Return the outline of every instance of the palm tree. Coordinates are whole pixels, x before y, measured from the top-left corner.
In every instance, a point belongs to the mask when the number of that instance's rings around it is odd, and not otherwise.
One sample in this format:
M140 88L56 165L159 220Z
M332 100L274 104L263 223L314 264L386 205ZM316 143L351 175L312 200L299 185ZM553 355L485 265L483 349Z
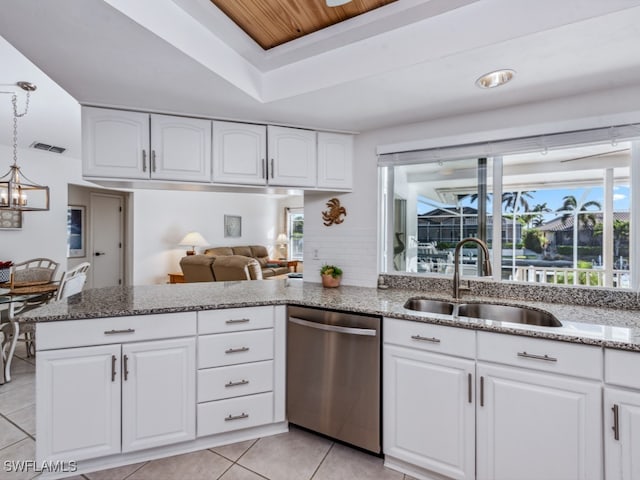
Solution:
M532 199L533 197L532 192L526 191L519 192L504 192L502 195L502 203L504 206L505 211L509 210L514 213L518 206L525 212L529 210L529 206L527 198Z
M529 228L534 227L538 227L542 225L544 221L543 213L551 212L551 209L548 207L546 202L535 205L528 214L523 214L520 216L524 221Z
M586 202L580 206L578 211L578 202L575 196L571 195L563 197L563 205L555 212L564 212L561 218L562 225L565 225L568 219L575 216L584 228L592 228L596 225L597 221L595 214L588 211L589 207L595 207L595 210L599 210L602 208L600 203L594 200Z

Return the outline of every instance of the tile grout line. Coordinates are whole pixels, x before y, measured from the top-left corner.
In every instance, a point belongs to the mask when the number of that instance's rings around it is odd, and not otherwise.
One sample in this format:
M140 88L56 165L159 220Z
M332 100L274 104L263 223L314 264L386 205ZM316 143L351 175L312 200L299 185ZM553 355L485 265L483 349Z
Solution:
M260 441L262 437L255 439L255 441L234 461L232 466L235 465L239 466L239 467L251 472L263 479L267 480L271 480L269 478L259 473L254 471L248 467L238 463L240 460L242 458Z
M0 413L0 418L1 418L5 420L17 428L22 432L29 438L35 441L35 436L28 432L15 422L9 418L4 414ZM13 413L15 412L11 412L9 413ZM4 450L5 446L2 450ZM21 441L24 440L23 438Z
M309 480L313 480L313 479L317 473L323 463L326 459L329 454L333 448L335 444L335 442L332 442L329 449L328 450L321 461L318 465L309 479Z
M144 467L150 462L148 461L144 461L140 466L128 475L123 478L122 480L125 480L130 477ZM86 475L85 476L86 478Z

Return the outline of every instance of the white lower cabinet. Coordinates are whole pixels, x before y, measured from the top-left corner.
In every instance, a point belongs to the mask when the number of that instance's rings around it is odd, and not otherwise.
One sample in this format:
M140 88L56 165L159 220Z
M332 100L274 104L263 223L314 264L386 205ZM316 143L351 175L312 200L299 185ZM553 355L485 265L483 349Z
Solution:
M395 467L401 462L418 467L422 471L406 470L413 475L434 473L448 478L461 479L473 479L475 467L475 405L474 394L475 360L455 357L454 354L475 356L475 332L464 330L393 319L384 319L385 343L383 349L383 448L388 466Z
M599 383L516 368L478 363L477 370L479 398L477 406L477 479L482 480L533 480L542 479L585 480L602 478L601 387Z
M156 341L123 345L122 350L123 365L122 402L122 451L127 452L195 439L196 428L195 410L196 396L195 338Z
M121 410L120 345L97 346L37 352L36 405L37 456L39 461L50 460L79 460L119 453L121 445L120 427Z
M606 480L635 480L640 478L640 378L638 374L640 367L640 353L605 349L605 369L604 412L605 476Z
M37 352L37 403L38 459L43 460L80 460L174 443L195 438L195 338L176 339L54 350Z

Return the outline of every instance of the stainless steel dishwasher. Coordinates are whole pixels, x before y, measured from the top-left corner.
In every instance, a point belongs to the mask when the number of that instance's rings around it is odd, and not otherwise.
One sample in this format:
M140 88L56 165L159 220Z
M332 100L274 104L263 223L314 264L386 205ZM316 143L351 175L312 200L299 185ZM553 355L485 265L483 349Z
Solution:
M287 330L287 414L289 422L326 435L375 453L381 453L380 424L380 381L381 319L377 317L294 306L289 306Z

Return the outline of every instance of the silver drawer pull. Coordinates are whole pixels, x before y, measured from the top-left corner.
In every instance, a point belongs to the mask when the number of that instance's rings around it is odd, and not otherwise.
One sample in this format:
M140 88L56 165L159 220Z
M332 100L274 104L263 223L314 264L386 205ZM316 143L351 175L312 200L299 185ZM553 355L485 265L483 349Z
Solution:
M518 352L517 355L519 357L535 359L547 361L552 362L558 362L557 358L551 357L546 354L544 355L530 354L525 351L521 352Z
M250 384L249 383L249 381L243 379L243 380L236 382L230 381L227 383L225 385L226 388L231 387Z
M130 329L125 329L115 330L115 329L108 331L104 331L104 334L107 335L119 334L126 333L134 333L135 331L135 329L129 328Z
M440 339L433 337L424 337L420 335L412 335L411 338L415 340L425 341L427 342L436 343L440 343L441 341Z
M249 415L243 412L242 414L234 416L232 415L227 416L224 420L226 421L230 421L248 418L249 416Z
M239 348L232 348L225 350L225 353L228 354L233 353L244 352L249 351L249 347L241 347Z
M243 319L232 319L226 320L225 324L230 324L245 323L250 322L250 319L246 318L241 318Z

